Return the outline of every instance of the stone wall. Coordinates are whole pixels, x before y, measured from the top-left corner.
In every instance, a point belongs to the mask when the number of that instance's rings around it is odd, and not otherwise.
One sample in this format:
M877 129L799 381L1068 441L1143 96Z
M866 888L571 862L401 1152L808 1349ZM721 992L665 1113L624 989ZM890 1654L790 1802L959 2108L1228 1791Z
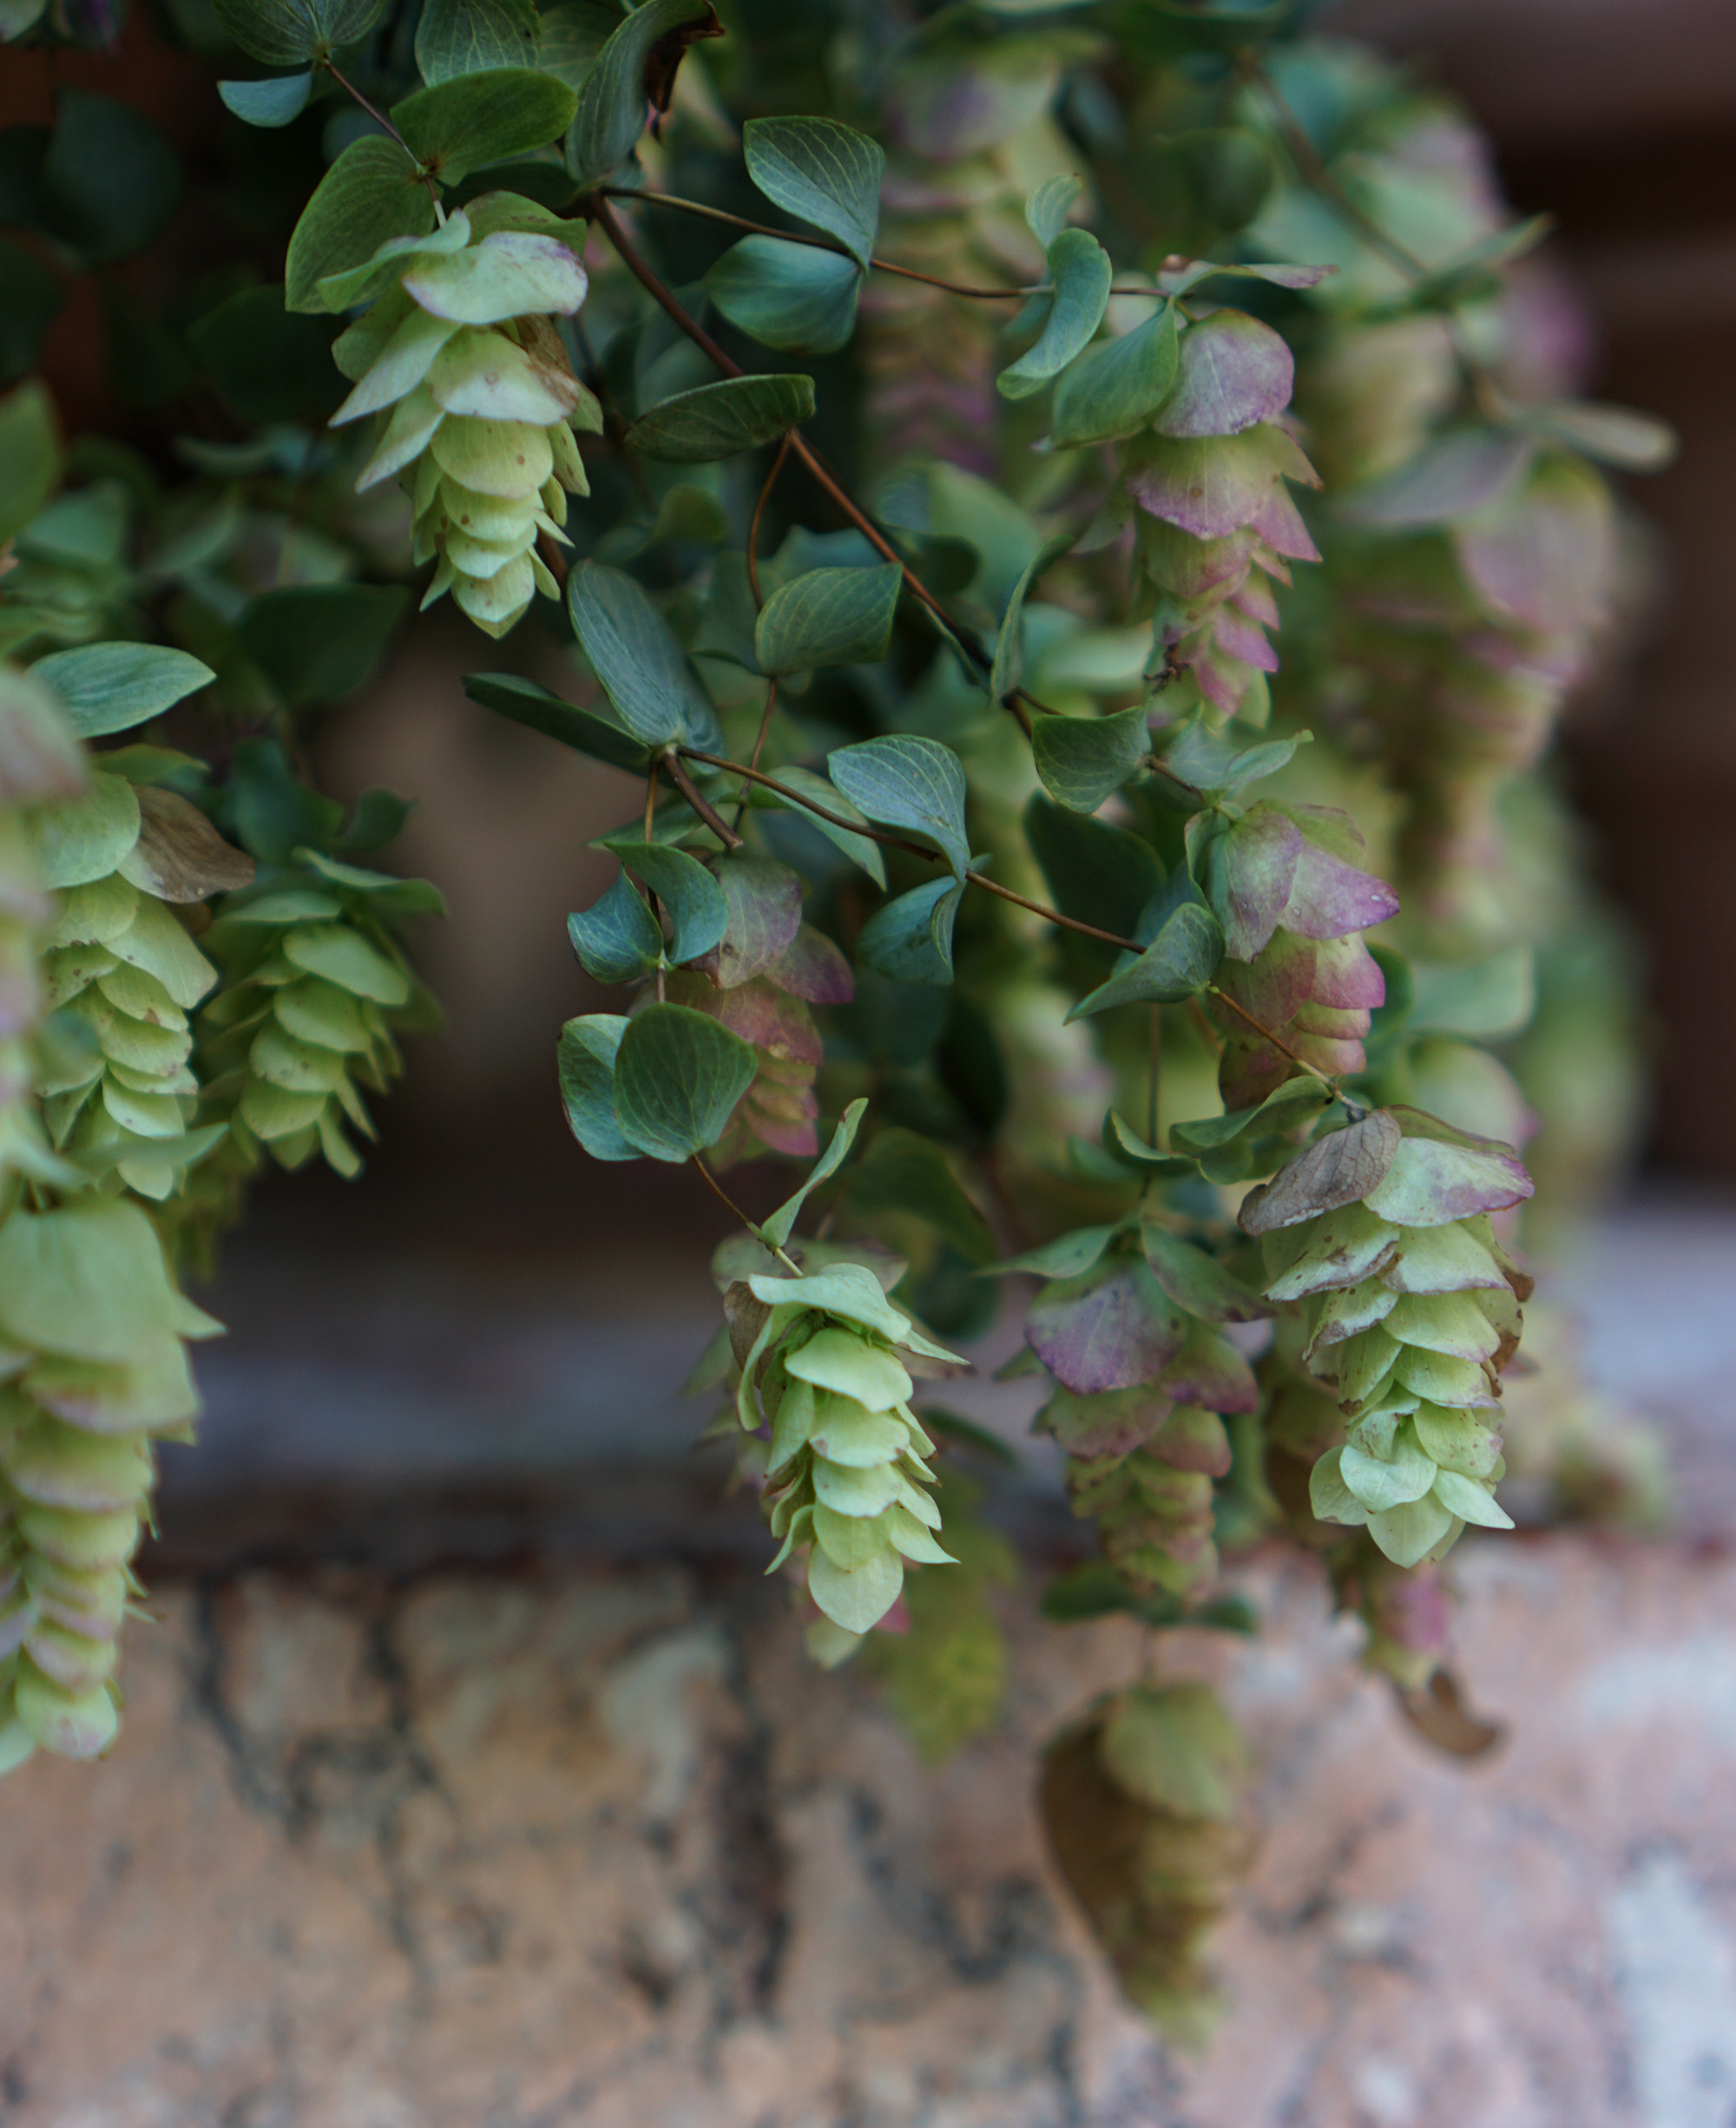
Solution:
M1471 1768L1437 1757L1399 1722L1305 1566L1258 1567L1246 1579L1271 1628L1250 1648L1201 1639L1167 1659L1222 1672L1260 1750L1268 1839L1221 1950L1235 2007L1204 2061L1169 2055L1119 2003L1046 1861L1032 1806L1033 1741L1140 1660L1139 1635L1120 1623L1062 1632L1019 1613L1014 1708L1003 1734L925 1772L863 1678L808 1671L780 1592L727 1568L549 1566L520 1573L257 1573L163 1588L130 1642L127 1728L112 1758L89 1769L36 1761L6 1783L0 1826L0 2121L12 2128L1726 2128L1736 2105L1736 1565L1715 1552L1621 1549L1564 1536L1467 1546L1458 1572L1471 1694L1513 1727L1503 1750Z

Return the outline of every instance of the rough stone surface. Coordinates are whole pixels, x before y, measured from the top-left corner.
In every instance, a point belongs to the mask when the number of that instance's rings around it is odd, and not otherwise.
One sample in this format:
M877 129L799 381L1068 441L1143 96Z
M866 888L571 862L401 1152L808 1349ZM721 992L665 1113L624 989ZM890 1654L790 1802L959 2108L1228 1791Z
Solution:
M1016 1619L1017 1679L1009 1727L937 1775L924 1771L863 1679L810 1672L778 1591L668 1567L480 1575L259 1574L161 1592L159 1624L131 1634L128 1725L111 1760L83 1770L35 1761L7 1783L0 1825L0 2122L15 2128L1725 2128L1736 2107L1736 1566L1726 1558L1561 1537L1468 1547L1459 1570L1465 1667L1476 1703L1515 1725L1503 1753L1470 1769L1437 1757L1398 1722L1304 1566L1256 1569L1247 1579L1272 1628L1252 1647L1190 1639L1165 1659L1225 1674L1264 1763L1265 1853L1221 1947L1235 2005L1213 2053L1197 2063L1167 2054L1119 2003L1046 1861L1031 1803L1033 1742L1141 1659L1138 1636L1119 1623L1065 1632Z

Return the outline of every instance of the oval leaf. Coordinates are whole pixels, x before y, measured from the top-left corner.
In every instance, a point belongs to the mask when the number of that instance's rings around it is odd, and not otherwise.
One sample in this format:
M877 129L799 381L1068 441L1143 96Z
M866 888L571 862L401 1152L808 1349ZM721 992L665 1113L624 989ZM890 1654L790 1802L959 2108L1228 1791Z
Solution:
M744 150L748 173L760 190L786 212L844 242L865 271L870 266L878 228L885 154L877 143L849 127L826 117L750 119L744 129Z
M1293 360L1286 343L1272 328L1241 312L1225 308L1194 323L1180 340L1177 387L1156 424L1163 435L1182 437L1233 435L1269 418L1288 405L1293 384Z
M329 308L317 291L320 279L366 264L385 242L395 238L426 236L435 227L434 208L414 160L397 142L372 135L352 143L327 172L302 214L291 238L285 270L285 305L290 312L320 312Z
M1102 320L1113 278L1113 264L1101 243L1086 230L1065 228L1049 248L1049 262L1054 289L1046 325L1036 343L997 378L997 388L1003 396L1015 400L1032 396L1087 347Z
M385 0L215 0L215 12L225 30L248 53L270 65L299 66L325 59L335 47L352 43L365 35L384 11Z
M465 675L463 685L471 699L594 759L640 777L648 772L651 748L617 724L557 695L536 682L510 674Z
M761 671L773 677L840 665L877 662L886 654L903 574L900 564L867 568L812 569L779 588L766 602L755 625L755 654Z
M725 318L751 338L778 350L819 353L833 352L847 344L853 330L863 273L852 258L812 246L758 234L745 238L720 258L706 276L706 291Z
M314 77L311 68L295 74L254 81L220 82L217 84L220 98L229 110L251 126L273 129L291 123L306 108L311 96Z
M579 88L566 142L567 167L581 184L594 183L608 176L633 148L645 128L648 116L647 67L657 45L672 30L710 12L710 0L646 0L609 36Z
M1174 388L1178 365L1177 328L1173 304L1165 302L1155 315L1132 332L1087 349L1066 371L1056 385L1051 422L1052 440L1059 449L1110 441L1133 435L1150 420Z
M592 1015L568 1021L562 1028L558 1054L560 1086L569 1128L587 1152L600 1160L623 1161L639 1158L638 1150L622 1136L614 1106L615 1061L628 1022L623 1015Z
M1073 1008L1067 1015L1069 1021L1125 1003L1180 1002L1198 994L1215 974L1225 952L1222 929L1210 910L1198 901L1186 900L1169 915L1152 942L1137 958Z
M962 764L951 749L924 737L900 734L878 738L839 749L827 758L832 783L871 820L890 827L913 829L929 837L945 856L956 877L961 879L971 863L963 814L968 788Z
M69 722L82 739L93 739L124 731L158 714L213 681L217 675L201 660L182 651L161 646L126 642L89 644L40 659L32 668L36 677L51 686L65 706Z
M664 462L703 463L722 459L776 439L814 416L815 398L812 379L800 375L781 374L726 379L677 395L650 410L631 426L624 441L628 451Z
M708 696L672 629L637 581L621 572L587 560L572 571L568 581L568 603L574 627L598 679L629 732L652 747L679 741L713 750L722 736Z
M456 184L475 168L533 153L566 132L575 107L575 93L553 76L529 67L501 67L439 82L393 106L391 115L410 151L445 183Z
M1040 714L1032 719L1033 762L1048 792L1060 804L1076 812L1089 814L1141 771L1150 756L1151 739L1146 709L1139 706L1110 716L1095 718Z
M615 1108L624 1138L652 1157L669 1163L681 1163L716 1141L756 1074L758 1061L753 1048L707 1015L674 1004L654 1005L628 1022L615 1059Z

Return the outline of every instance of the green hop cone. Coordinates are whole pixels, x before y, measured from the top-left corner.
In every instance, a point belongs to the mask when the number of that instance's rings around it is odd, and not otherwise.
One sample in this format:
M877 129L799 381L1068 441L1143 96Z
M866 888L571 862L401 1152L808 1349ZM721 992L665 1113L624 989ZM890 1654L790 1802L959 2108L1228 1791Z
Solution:
M909 1406L913 1382L898 1351L960 1363L927 1339L886 1297L873 1274L859 1264L842 1264L808 1277L752 1276L725 1297L733 1336L746 1338L737 1406L742 1427L752 1434L766 1424L771 1433L763 1505L781 1547L768 1573L807 1547L807 1589L825 1620L846 1639L826 1632L814 1651L822 1661L841 1660L900 1599L906 1563L954 1564L937 1540L941 1515L930 1490L936 1479L925 1459L935 1447Z
M376 1133L363 1093L384 1094L404 1068L395 1034L437 1025L437 1008L418 982L390 925L398 917L441 908L433 888L303 850L291 865L275 867L252 890L225 897L205 942L224 972L224 987L202 1014L199 1061L207 1076L207 1111L227 1120L240 1158L254 1163L261 1146L284 1167L293 1169L319 1153L346 1179L358 1174L362 1162L347 1131L372 1139Z
M536 551L539 535L563 540L568 495L589 493L573 428L602 432L596 400L576 382L550 315L575 313L589 288L585 268L567 244L534 228L511 227L511 195L492 195L450 214L428 239L388 243L373 260L372 285L387 279L368 309L334 344L334 359L356 387L332 418L333 427L377 415L380 438L356 483L362 491L395 474L413 496L415 559L437 562L424 608L450 590L459 607L488 634L501 637L522 617L536 591L557 598L560 587ZM322 291L342 308L343 288Z
M74 1758L95 1757L112 1742L119 1718L113 1680L122 1618L135 1587L129 1568L154 1479L153 1438L186 1438L199 1404L187 1365L184 1340L217 1334L221 1327L176 1291L149 1219L136 1204L89 1192L47 1212L16 1206L0 1227L0 1337L6 1343L9 1376L0 1398L0 1769L40 1747Z
M1206 1942L1253 1857L1256 1839L1241 1800L1247 1755L1243 1738L1208 1685L1192 1682L1135 1685L1057 1737L1045 1753L1040 1803L1051 1851L1128 1998L1177 2044L1204 2047L1225 2006L1204 1954Z
M32 1040L47 1003L38 960L42 939L55 916L25 809L48 802L73 800L84 785L85 772L80 750L49 691L28 675L0 664L0 1181L16 1171L45 1182L55 1179L58 1166L47 1148L34 1097L36 1071Z
M43 878L61 895L58 910L44 942L43 977L54 1014L43 1042L37 1083L49 1134L56 1147L99 1176L113 1171L122 1184L155 1201L168 1199L183 1183L188 1166L210 1151L220 1132L194 1127L201 1088L191 1067L194 1037L188 1015L217 982L217 973L175 913L175 905L199 905L206 895L252 878L252 862L227 844L199 811L173 791L136 786L124 777L94 768L82 797L42 811L36 825Z
M1518 1345L1530 1280L1509 1261L1494 1236L1489 1215L1529 1198L1532 1184L1509 1148L1452 1130L1412 1110L1384 1109L1316 1141L1246 1199L1240 1216L1245 1231L1263 1237L1270 1273L1267 1297L1302 1306L1307 1335L1299 1356L1315 1379L1332 1387L1350 1424L1344 1443L1320 1455L1310 1481L1312 1513L1322 1521L1366 1528L1384 1556L1404 1568L1443 1556L1468 1521L1496 1528L1513 1526L1493 1496L1504 1469L1498 1432L1502 1372Z

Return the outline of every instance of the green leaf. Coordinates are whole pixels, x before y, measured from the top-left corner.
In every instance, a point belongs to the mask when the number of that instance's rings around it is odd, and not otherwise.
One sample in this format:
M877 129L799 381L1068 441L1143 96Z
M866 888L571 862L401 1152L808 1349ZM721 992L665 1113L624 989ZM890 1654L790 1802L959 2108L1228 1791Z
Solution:
M247 852L265 863L283 864L299 846L329 846L342 829L343 808L306 787L292 771L281 742L260 738L238 739L234 748L229 779L224 795L227 818Z
M385 0L214 0L215 12L225 30L249 54L270 65L299 67L325 60L335 48L354 43L366 34L385 10Z
M59 482L60 463L57 424L52 400L41 383L32 378L0 401L0 540L10 538L35 519Z
M952 938L957 915L964 887L944 877L898 897L884 905L858 934L854 946L857 960L895 982L937 987L949 985L953 979Z
M1177 332L1174 305L1167 301L1151 319L1131 332L1087 348L1062 376L1055 387L1051 418L1051 438L1058 449L1116 440L1135 434L1157 412L1174 388L1178 367Z
M542 29L534 0L425 0L417 27L414 49L417 64L424 82L431 86L461 76L509 68L535 68L538 65Z
M286 304L290 312L321 312L329 307L319 295L317 284L325 277L364 265L390 239L425 237L436 226L433 205L414 159L394 141L372 135L351 144L327 172L302 214L291 238L286 265Z
M991 701L1000 706L1016 693L1023 675L1024 644L1024 608L1031 588L1050 565L1072 546L1075 535L1063 531L1044 542L1021 571L1008 601L998 628L989 685Z
M296 706L337 700L354 692L372 674L408 607L409 593L399 587L357 584L294 585L261 594L247 605L235 629L240 644L290 704Z
M1667 423L1621 406L1590 402L1560 402L1522 410L1524 425L1601 462L1629 471L1656 472L1667 468L1676 456L1679 438Z
M187 332L188 343L228 410L247 427L325 418L337 404L344 386L332 358L332 347L339 328L339 319L286 312L281 286L240 290L199 319Z
M1128 1693L1106 1722L1099 1743L1099 1758L1110 1780L1129 1796L1182 1817L1226 1821L1233 1816L1248 1763L1246 1741L1207 1684L1188 1681L1157 1685L1141 1684Z
M575 93L552 76L531 68L503 67L484 73L464 74L424 89L392 107L391 116L411 153L444 183L457 183L475 168L533 153L565 131L575 108Z
M1438 1032L1488 1040L1519 1033L1529 1023L1536 1007L1536 990L1534 949L1529 942L1517 942L1476 962L1413 963L1413 1002L1409 1026L1411 1032Z
M749 175L761 192L795 218L818 228L844 243L865 273L870 266L878 230L885 154L876 142L852 128L828 117L753 118L744 128L744 152Z
M1067 224L1067 217L1084 192L1083 181L1076 175L1070 173L1053 175L1040 184L1026 202L1025 217L1027 223L1046 253Z
M92 261L126 258L146 249L163 229L180 200L182 182L180 157L166 133L149 117L129 103L66 88L57 95L56 122L39 174L42 200L56 233Z
M677 965L697 959L721 943L728 927L729 904L722 889L711 872L689 854L666 845L611 837L603 845L655 894L671 916L673 930L667 957Z
M621 25L621 15L612 0L563 0L562 3L543 10L541 16L540 65L578 93L611 33Z
M895 1212L919 1217L972 1264L984 1264L993 1258L996 1247L987 1222L963 1188L940 1147L930 1140L900 1126L881 1130L850 1176L845 1188L852 1206L861 1212Z
M633 424L623 441L628 452L664 462L703 463L723 459L774 440L812 417L816 407L812 379L791 373L726 379L679 394L650 410Z
M799 806L792 809L870 876L883 890L886 885L886 875L880 845L866 835L858 834ZM844 818L867 824L865 816L825 778L799 766L782 766L777 772L778 780L791 790Z
M611 33L580 86L565 147L567 166L580 185L594 184L608 176L635 147L645 128L648 114L645 72L654 47L669 31L707 13L710 0L645 0Z
M640 1152L623 1137L616 1116L614 1095L615 1068L619 1048L628 1023L624 1015L593 1015L570 1020L563 1025L558 1049L559 1078L563 1103L571 1131L586 1151L600 1160L618 1162L637 1159Z
M755 654L760 670L769 675L780 676L835 666L877 662L886 654L904 570L899 564L870 568L822 568L807 571L772 593L755 625Z
M756 1050L707 1015L674 1004L654 1005L629 1021L615 1058L615 1104L622 1134L629 1143L659 1160L679 1164L716 1141L758 1072Z
M1257 1134L1292 1130L1332 1105L1319 1081L1308 1075L1288 1079L1259 1106L1174 1124L1169 1132L1173 1146L1189 1153L1202 1154L1221 1149L1253 1129Z
M833 352L845 346L852 334L863 274L853 259L829 250L756 233L746 237L723 254L706 275L706 291L724 317L747 336L777 350L814 353Z
M64 304L64 295L56 276L22 246L0 238L0 385L10 384L35 367L47 332Z
M1025 833L1057 908L1072 918L1130 937L1141 914L1164 887L1167 877L1163 864L1153 847L1131 831L1059 807L1038 793L1029 801L1024 816Z
M871 820L888 827L913 830L929 837L945 857L956 877L962 880L971 862L963 816L968 790L964 772L957 754L936 740L919 736L899 734L878 738L837 750L827 758L832 781Z
M182 651L166 647L128 642L89 644L40 659L33 668L36 677L51 686L67 706L69 722L82 739L89 739L122 732L159 714L185 697L210 684L217 676L208 666Z
M1187 1313L1213 1322L1250 1323L1272 1315L1277 1310L1212 1256L1155 1222L1147 1220L1141 1229L1146 1258L1162 1290Z
M36 820L36 854L43 884L53 889L69 889L105 878L115 870L138 842L141 813L133 785L121 777L98 772L90 777L88 788L78 797L42 808Z
M987 1267L982 1275L991 1276L1030 1273L1052 1280L1075 1277L1090 1269L1100 1258L1118 1229L1111 1225L1072 1230L1035 1249Z
M575 629L598 679L628 731L652 747L681 742L713 752L723 738L708 695L672 629L638 582L624 573L587 560L570 571L567 589L568 606Z
M463 684L470 698L595 760L641 777L648 772L651 748L621 726L557 695L536 682L510 674L465 675Z
M1199 900L1183 900L1167 916L1150 945L1097 989L1073 1007L1067 1015L1068 1021L1126 1003L1180 1002L1197 995L1214 975L1225 952L1223 933L1214 915Z
M759 1226L759 1233L770 1246L781 1247L789 1240L795 1221L809 1193L837 1171L850 1151L867 1106L865 1098L858 1098L847 1105L827 1147L797 1191Z
M290 124L308 106L315 77L312 68L297 73L253 81L218 82L218 93L226 108L247 123L258 128L276 128Z
M1086 230L1064 228L1049 248L1049 265L1054 289L1046 325L1036 343L997 378L997 389L1007 398L1019 399L1033 396L1088 346L1102 319L1113 279L1113 264L1101 243Z
M1306 731L1244 749L1237 748L1210 730L1201 714L1194 718L1167 745L1161 758L1174 774L1206 793L1233 792L1283 769L1302 745L1311 742L1312 734Z
M1035 768L1050 796L1069 810L1083 814L1094 813L1109 795L1138 775L1147 762L1152 741L1145 707L1137 706L1113 715L1095 718L1040 714L1033 719L1032 748Z
M664 942L660 926L624 872L589 910L570 915L568 921L569 939L581 964L595 980L612 984L626 983L654 970L661 958Z

